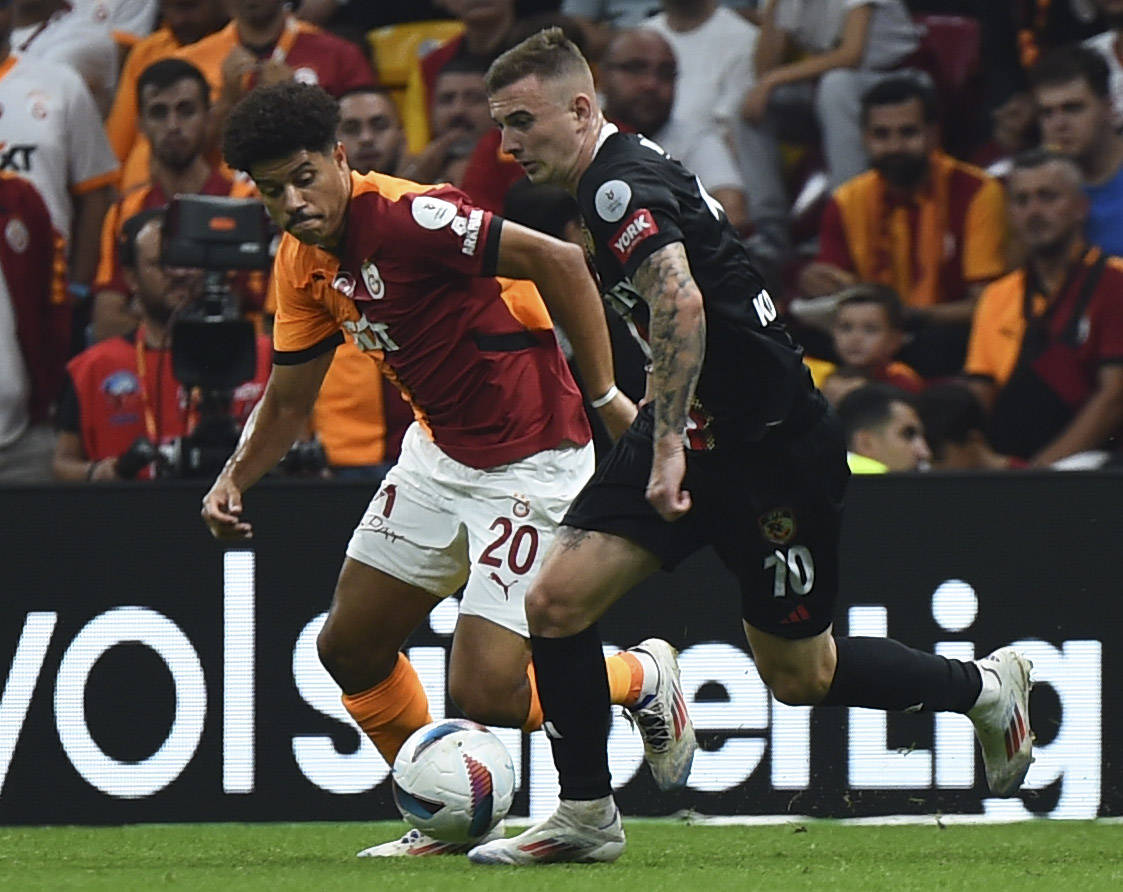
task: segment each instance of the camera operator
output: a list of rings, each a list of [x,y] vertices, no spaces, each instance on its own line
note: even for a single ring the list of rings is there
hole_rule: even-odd
[[[203,293],[203,271],[171,268],[160,262],[164,210],[145,211],[127,220],[122,229],[121,260],[125,282],[136,298],[141,322],[133,333],[101,341],[78,355],[67,365],[67,378],[57,417],[60,432],[53,463],[55,479],[70,481],[101,481],[153,476],[153,463],[160,460],[158,447],[172,443],[193,432],[199,411],[194,399],[173,376],[169,334],[173,315]],[[270,369],[272,350],[268,336],[258,336],[256,377],[235,389],[229,411],[234,422],[244,422],[263,391]]]

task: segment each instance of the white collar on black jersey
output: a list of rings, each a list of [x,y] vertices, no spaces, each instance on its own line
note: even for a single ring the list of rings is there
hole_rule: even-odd
[[[594,157],[598,154],[605,141],[612,135],[618,132],[618,127],[612,123],[607,121],[603,124],[599,133],[594,151]]]

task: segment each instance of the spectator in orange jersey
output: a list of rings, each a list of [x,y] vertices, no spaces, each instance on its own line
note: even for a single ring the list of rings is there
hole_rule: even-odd
[[[212,87],[212,144],[216,145],[229,109],[256,84],[269,84],[292,80],[318,85],[335,98],[354,88],[374,85],[374,77],[369,61],[355,45],[298,19],[288,11],[283,0],[226,0],[232,20],[225,28],[179,51],[178,55],[197,65]]]
[[[103,223],[100,258],[95,284],[94,337],[98,340],[132,331],[137,325],[136,309],[130,307],[117,253],[122,224],[141,210],[165,207],[176,194],[197,194],[242,197],[252,195],[252,187],[242,182],[236,182],[210,163],[204,154],[209,106],[209,88],[201,72],[183,59],[167,58],[151,64],[139,77],[136,85],[141,131],[152,149],[148,161],[149,175],[146,182],[133,188],[112,206]],[[250,308],[260,307],[262,294],[248,294]]]
[[[1105,448],[1123,425],[1123,260],[1107,257],[1084,238],[1088,207],[1079,168],[1068,157],[1037,150],[1018,157],[1008,180],[1011,228],[1028,253],[1025,265],[986,288],[975,314],[965,371],[990,411],[989,437],[997,451],[1027,459],[1035,466],[1045,466],[1077,453]]]
[[[148,180],[147,146],[134,152],[138,142],[146,142],[138,127],[137,82],[142,72],[155,62],[173,55],[183,47],[196,42],[220,29],[228,20],[222,0],[161,0],[162,27],[135,45],[129,53],[120,74],[116,95],[106,123],[107,132],[114,151],[122,165],[121,192]]]
[[[122,264],[127,282],[137,298],[140,320],[138,328],[129,335],[109,338],[76,355],[67,366],[67,379],[56,419],[60,432],[54,458],[55,478],[70,481],[101,481],[133,476],[151,476],[152,470],[145,462],[131,463],[137,452],[130,448],[141,436],[157,447],[192,432],[196,410],[192,398],[173,376],[170,345],[170,321],[176,309],[201,294],[203,279],[200,271],[166,269],[160,261],[162,212],[147,210],[125,222]],[[258,336],[256,377],[235,390],[230,408],[231,418],[244,422],[262,393],[269,374],[271,355],[269,338]]]
[[[46,205],[34,186],[27,180],[12,173],[0,172],[0,299],[0,483],[49,481],[50,459],[56,437],[46,419],[61,384],[70,331],[71,309],[65,291],[65,255],[63,238],[54,228]]]
[[[863,130],[872,169],[844,183],[834,193],[822,216],[819,257],[800,274],[800,289],[813,296],[829,294],[858,282],[875,282],[893,287],[909,308],[914,338],[905,355],[921,375],[951,374],[961,367],[971,314],[981,289],[1005,270],[1005,230],[1002,185],[982,171],[951,158],[939,150],[935,94],[928,85],[909,75],[886,79],[863,96]]]

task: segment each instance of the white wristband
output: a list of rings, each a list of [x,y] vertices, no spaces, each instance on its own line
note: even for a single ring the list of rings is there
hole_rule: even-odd
[[[618,396],[620,392],[617,386],[613,383],[603,395],[595,399],[590,400],[590,405],[595,409],[603,408]]]

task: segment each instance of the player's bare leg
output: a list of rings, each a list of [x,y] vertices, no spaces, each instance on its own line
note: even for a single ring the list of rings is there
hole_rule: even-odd
[[[624,851],[625,839],[619,813],[612,797],[606,750],[608,727],[608,686],[595,622],[612,603],[658,568],[658,560],[644,549],[621,537],[563,527],[528,595],[526,607],[547,732],[562,779],[561,802],[553,816],[515,837],[482,844],[470,851],[470,858],[480,863],[537,863],[547,861],[613,861]],[[693,728],[688,729],[692,755]]]
[[[462,613],[458,619],[453,641],[449,670],[449,688],[452,699],[466,716],[483,724],[507,727],[524,727],[531,712],[532,691],[528,668],[532,654],[527,639],[513,631],[481,617]]]

